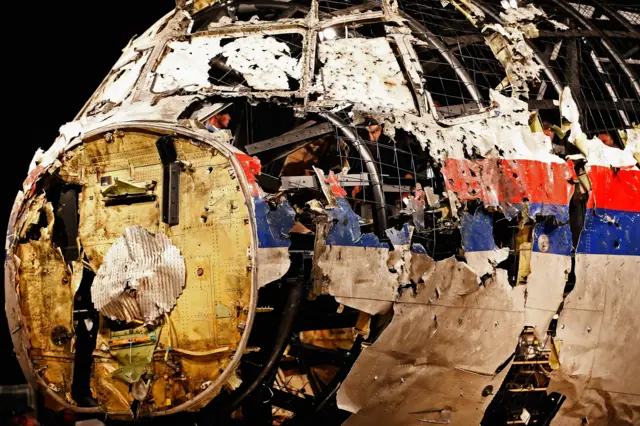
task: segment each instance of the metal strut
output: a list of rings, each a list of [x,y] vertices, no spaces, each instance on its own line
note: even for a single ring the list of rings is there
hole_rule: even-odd
[[[375,205],[375,212],[376,216],[375,227],[377,235],[383,235],[387,225],[386,202],[381,178],[372,155],[365,143],[361,141],[357,134],[348,124],[333,113],[323,112],[318,114],[335,125],[344,136],[347,142],[351,144],[358,152],[365,164],[366,168],[371,180]]]

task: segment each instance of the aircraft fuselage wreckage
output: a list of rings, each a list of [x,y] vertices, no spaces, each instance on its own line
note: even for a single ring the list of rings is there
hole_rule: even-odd
[[[6,310],[17,357],[29,383],[43,393],[48,407],[111,419],[165,418],[179,424],[222,424],[230,419],[247,424],[452,425],[553,424],[640,425],[640,349],[640,85],[637,78],[639,9],[602,3],[391,0],[229,1],[184,1],[141,36],[134,38],[93,96],[47,151],[38,151],[11,213],[5,259]]]

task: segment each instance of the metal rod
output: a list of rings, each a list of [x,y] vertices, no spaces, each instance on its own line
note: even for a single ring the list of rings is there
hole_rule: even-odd
[[[333,113],[323,112],[318,114],[323,117],[337,127],[339,131],[343,134],[347,142],[351,144],[358,152],[364,162],[371,181],[375,204],[376,215],[375,228],[378,235],[383,235],[387,227],[386,202],[382,182],[373,157],[366,144],[361,141],[357,134],[348,124]]]

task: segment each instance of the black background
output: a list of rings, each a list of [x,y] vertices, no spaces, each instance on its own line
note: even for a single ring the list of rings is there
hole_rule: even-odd
[[[68,0],[61,2],[12,2],[11,10],[3,10],[4,29],[2,66],[3,70],[3,119],[1,137],[2,202],[0,213],[3,234],[6,230],[9,214],[15,198],[27,174],[29,164],[38,146],[46,150],[53,142],[61,125],[73,119],[107,74],[120,55],[121,51],[134,35],[139,35],[176,5],[173,0],[111,0],[103,2]],[[0,385],[21,384],[24,379],[14,354],[4,312],[0,317]],[[4,308],[4,290],[0,302]]]

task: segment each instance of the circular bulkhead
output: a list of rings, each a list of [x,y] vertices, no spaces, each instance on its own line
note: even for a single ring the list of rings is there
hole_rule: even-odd
[[[6,271],[17,293],[7,292],[7,302],[19,315],[21,344],[15,348],[27,377],[44,387],[48,398],[63,407],[80,412],[106,412],[115,418],[131,418],[138,415],[161,415],[204,406],[225,386],[233,388],[239,383],[235,370],[246,346],[255,308],[256,278],[254,263],[255,224],[249,184],[241,163],[243,155],[213,139],[207,141],[148,127],[98,131],[70,149],[48,168],[35,171],[28,199],[17,199],[12,216],[15,234],[8,252]]]

